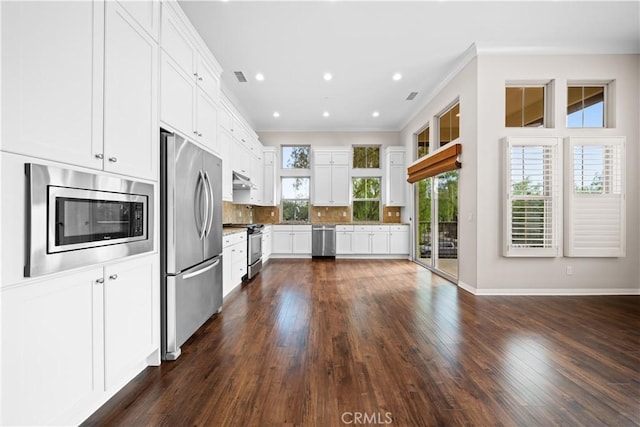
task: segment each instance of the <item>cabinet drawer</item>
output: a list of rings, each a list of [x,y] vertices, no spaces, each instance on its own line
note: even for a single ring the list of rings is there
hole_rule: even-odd
[[[388,232],[389,230],[389,226],[385,225],[382,225],[378,226],[371,226],[371,231],[378,232]]]
[[[372,231],[372,227],[371,226],[359,225],[355,225],[357,226],[353,226],[353,231],[360,232],[368,232]]]
[[[240,232],[236,233],[230,234],[223,236],[223,247],[228,247],[236,244],[242,242],[246,241],[246,232]]]
[[[388,226],[390,232],[408,232],[409,228],[409,226],[407,225],[394,225],[392,226]]]
[[[339,232],[350,232],[354,231],[354,226],[350,225],[336,225],[336,231]]]

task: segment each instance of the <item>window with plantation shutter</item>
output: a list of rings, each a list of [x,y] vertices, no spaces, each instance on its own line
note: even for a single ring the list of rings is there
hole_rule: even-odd
[[[561,208],[559,157],[561,139],[548,137],[511,137],[506,139],[505,173],[504,235],[505,239],[503,255],[509,257],[556,257],[559,252],[559,221]]]
[[[565,236],[564,255],[570,257],[620,257],[625,255],[625,175],[624,171],[625,157],[625,137],[570,137],[566,139],[565,152],[567,174],[565,178]]]

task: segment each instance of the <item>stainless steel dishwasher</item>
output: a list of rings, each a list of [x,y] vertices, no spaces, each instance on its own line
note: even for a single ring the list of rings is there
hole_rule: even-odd
[[[319,256],[335,257],[336,253],[336,225],[312,225],[312,256],[316,257]]]

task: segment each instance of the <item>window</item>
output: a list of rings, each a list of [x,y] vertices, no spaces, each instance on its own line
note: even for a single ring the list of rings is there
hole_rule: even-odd
[[[545,123],[545,86],[532,86],[530,87],[506,87],[505,104],[505,127],[544,127]]]
[[[558,158],[560,138],[508,138],[506,146],[506,168],[505,179],[507,199],[505,203],[505,241],[504,256],[547,256],[554,257],[558,255],[558,220],[560,201]]]
[[[310,155],[309,157],[310,150],[309,146],[302,145],[300,146],[282,146],[282,169],[306,169],[310,168]]]
[[[567,92],[567,127],[576,128],[601,128],[605,127],[605,86],[573,86],[569,85]]]
[[[380,168],[380,146],[353,146],[353,168]]]
[[[619,257],[625,254],[625,219],[624,174],[625,142],[623,137],[596,138],[592,137],[570,137],[567,141],[567,170],[570,178],[567,182],[567,204],[565,213],[566,227],[565,255],[572,257]]]
[[[309,191],[310,177],[283,177],[281,181],[282,195],[282,217],[283,221],[309,221]]]
[[[439,148],[443,146],[459,137],[460,109],[459,103],[457,103],[438,118],[438,124],[439,125],[438,132],[440,140]]]
[[[427,155],[429,151],[430,138],[429,133],[430,128],[428,127],[417,135],[417,145],[416,158],[420,158]]]
[[[353,190],[353,221],[380,221],[380,189],[381,179],[378,177],[371,177],[367,178],[352,178]]]

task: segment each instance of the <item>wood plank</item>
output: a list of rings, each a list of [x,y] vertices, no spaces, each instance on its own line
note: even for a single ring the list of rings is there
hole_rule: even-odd
[[[84,425],[341,425],[359,412],[382,422],[389,412],[394,425],[413,426],[450,425],[640,425],[640,297],[628,296],[578,297],[475,297],[411,262],[400,260],[275,260],[271,261],[254,280],[230,296],[219,315],[204,325],[183,347],[178,361],[147,369],[86,421]]]

